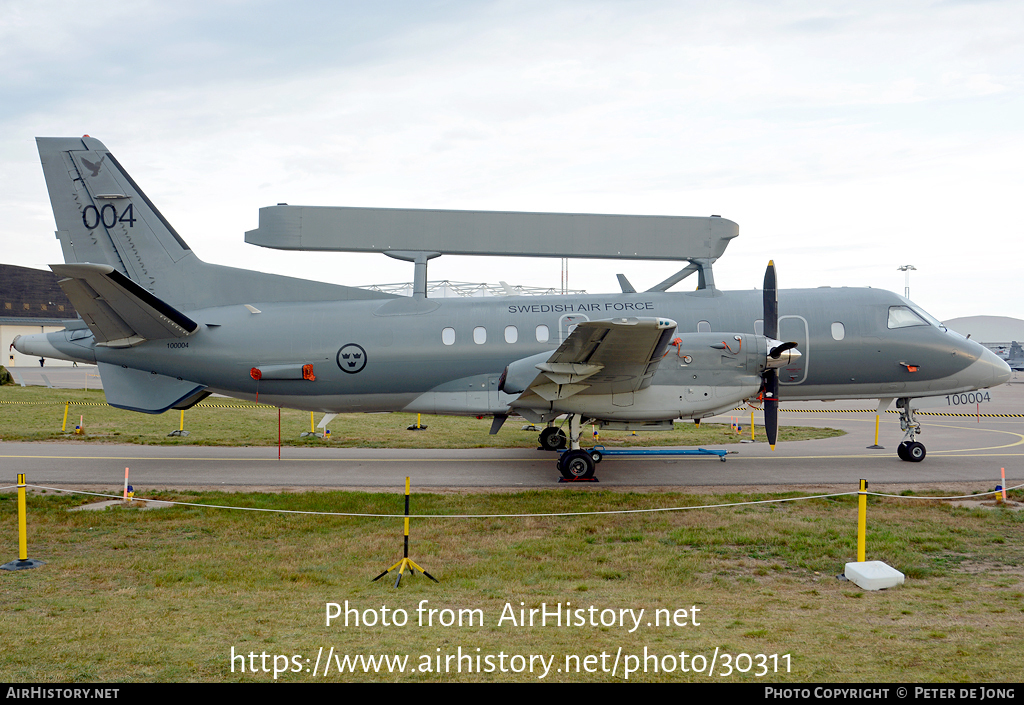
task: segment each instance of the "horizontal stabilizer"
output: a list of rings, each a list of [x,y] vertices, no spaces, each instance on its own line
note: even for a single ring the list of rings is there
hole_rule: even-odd
[[[147,340],[187,337],[199,328],[194,321],[153,295],[109,265],[87,264],[50,265],[53,271],[64,278],[58,282],[99,343],[110,347],[128,347]]]
[[[140,370],[99,362],[98,366],[107,402],[114,407],[151,414],[158,414],[173,408],[188,408],[206,394],[205,385]]]

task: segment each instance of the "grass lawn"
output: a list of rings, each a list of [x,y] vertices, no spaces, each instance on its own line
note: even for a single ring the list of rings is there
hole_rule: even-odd
[[[181,426],[180,412],[170,411],[156,416],[107,407],[102,391],[63,390],[32,387],[0,386],[0,438],[11,441],[49,441],[58,440],[171,445],[276,445],[278,441],[278,411],[275,407],[257,406],[231,399],[211,398],[184,413],[184,426],[190,435],[181,438],[167,435]],[[536,448],[538,432],[521,430],[526,421],[511,417],[497,435],[488,435],[492,418],[422,416],[426,431],[407,431],[417,421],[416,414],[342,414],[330,424],[331,441],[299,437],[302,432],[310,430],[310,412],[284,409],[281,415],[282,443],[297,446],[329,444],[338,447],[391,448]],[[722,445],[750,437],[750,411],[737,413],[743,423],[743,435],[735,434],[727,424],[677,423],[671,432],[601,432],[599,442],[609,447]],[[837,436],[845,433],[838,429],[782,426],[778,438],[782,442]],[[85,434],[79,436],[62,432],[66,402],[70,402],[65,430],[72,433],[82,417]],[[756,426],[755,437],[760,443],[765,441],[763,426]],[[318,424],[323,414],[315,414],[313,419]],[[588,439],[592,439],[590,426],[585,428]]]
[[[402,523],[400,519],[352,518],[186,507],[144,511],[120,507],[98,512],[66,511],[93,498],[44,493],[29,495],[29,555],[48,562],[35,570],[0,573],[0,677],[13,682],[246,681],[277,681],[508,681],[621,681],[631,666],[630,681],[708,682],[1020,682],[1024,626],[1024,513],[1005,509],[955,508],[936,500],[870,498],[868,514],[868,560],[883,560],[908,575],[905,586],[870,593],[836,577],[856,554],[856,497],[657,513],[562,517],[412,519],[410,556],[441,582],[418,578],[370,580],[402,556]],[[510,494],[414,494],[413,514],[518,514],[688,506],[795,496],[642,494],[560,489]],[[164,491],[162,498],[211,504],[327,512],[402,513],[402,494],[344,492],[232,494]],[[9,560],[16,556],[16,504],[11,493],[0,496],[0,530]],[[519,624],[520,611],[574,609],[574,625]],[[404,674],[347,659],[361,656],[406,657]],[[355,610],[325,625],[329,604]],[[403,609],[408,622],[402,626],[382,626],[381,621],[400,619]],[[434,625],[418,625],[420,614]]]

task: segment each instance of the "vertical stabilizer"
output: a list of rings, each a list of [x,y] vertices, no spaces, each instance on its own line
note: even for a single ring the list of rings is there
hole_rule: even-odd
[[[393,298],[389,294],[203,263],[135,182],[110,151],[98,140],[86,136],[81,138],[37,138],[37,144],[57,227],[56,235],[61,244],[66,263],[107,265],[170,305],[186,310],[242,303]]]
[[[192,254],[190,249],[122,167],[115,157],[98,139],[80,138],[37,138],[37,143],[58,230],[57,234],[67,263],[107,264],[153,293],[161,287],[162,280],[171,277],[176,263]]]

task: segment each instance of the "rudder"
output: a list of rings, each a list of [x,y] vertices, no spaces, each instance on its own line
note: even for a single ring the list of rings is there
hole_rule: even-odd
[[[86,136],[80,138],[36,138],[65,263],[108,265],[168,304],[186,310],[243,303],[375,299],[389,299],[392,295],[361,289],[204,263],[193,252],[107,148],[99,140]]]
[[[66,263],[107,264],[154,293],[161,288],[161,279],[169,277],[176,263],[192,254],[191,250],[101,141],[86,136],[82,138],[36,138],[57,228],[57,237],[61,244]]]

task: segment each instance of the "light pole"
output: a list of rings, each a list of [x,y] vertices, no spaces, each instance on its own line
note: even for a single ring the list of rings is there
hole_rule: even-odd
[[[916,268],[912,265],[909,264],[898,267],[897,271],[901,271],[905,272],[905,298],[910,299],[910,287],[909,283],[910,279],[910,271],[916,271]]]

